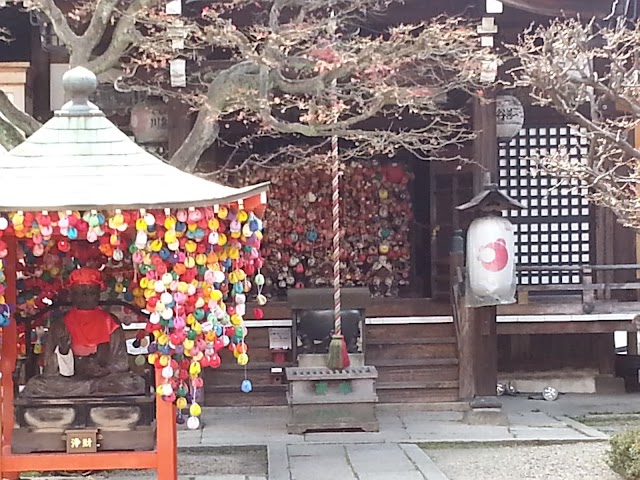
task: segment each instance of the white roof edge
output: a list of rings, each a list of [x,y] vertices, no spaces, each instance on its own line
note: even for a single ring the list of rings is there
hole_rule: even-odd
[[[267,192],[269,188],[270,182],[265,182],[259,184],[237,189],[233,194],[222,197],[214,198],[195,198],[189,201],[173,202],[129,204],[99,204],[99,203],[71,205],[72,204],[62,205],[0,205],[0,212],[29,211],[38,211],[42,210],[55,211],[71,210],[76,211],[92,210],[93,209],[100,210],[123,209],[123,210],[177,208],[202,207],[230,204],[242,199],[246,199]]]

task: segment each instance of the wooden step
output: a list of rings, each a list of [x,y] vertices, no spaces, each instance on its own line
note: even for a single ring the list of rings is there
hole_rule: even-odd
[[[458,365],[458,358],[415,358],[409,359],[405,358],[393,359],[378,359],[374,361],[367,356],[365,364],[377,367],[409,367],[432,366]]]
[[[215,392],[205,392],[204,401],[204,406],[231,406],[235,407],[242,406],[282,406],[287,405],[286,390],[278,391],[253,391],[249,394],[245,394],[240,391],[238,386],[237,390],[231,393]]]
[[[458,389],[458,380],[452,380],[450,381],[417,381],[395,382],[376,382],[376,390],[404,390],[411,389],[409,390],[424,389]]]
[[[368,345],[372,341],[396,340],[395,339],[403,340],[421,338],[439,338],[443,337],[456,338],[456,333],[454,323],[434,323],[432,324],[416,324],[394,325],[367,325],[366,334],[366,341]]]
[[[385,389],[379,389],[377,392],[379,403],[424,403],[453,402],[459,400],[459,396],[458,387],[453,388],[441,388],[429,389],[425,388]]]
[[[378,373],[377,383],[388,382],[419,381],[419,382],[438,381],[451,381],[458,380],[458,365],[437,365],[439,366],[405,367],[377,367]]]
[[[443,337],[417,338],[407,338],[403,339],[397,338],[391,338],[367,339],[367,346],[390,345],[418,345],[441,344],[456,344],[457,342],[456,337],[452,336],[447,336]]]
[[[405,359],[409,360],[416,359],[457,358],[457,346],[453,343],[432,343],[428,344],[424,344],[404,345],[406,344],[386,345],[381,344],[370,346],[366,351],[367,362],[376,365],[376,360],[395,359]]]

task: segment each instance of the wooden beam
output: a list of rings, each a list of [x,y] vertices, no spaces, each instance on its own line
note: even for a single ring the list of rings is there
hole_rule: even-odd
[[[637,331],[631,321],[598,321],[594,322],[546,322],[518,323],[498,323],[497,330],[498,335],[514,335],[547,334],[551,335],[562,334],[612,333],[616,331]]]
[[[15,455],[7,455],[3,460],[3,469],[7,472],[41,471],[41,472],[64,471],[108,470],[123,469],[157,469],[157,452],[100,452],[92,454],[70,454],[62,453]]]

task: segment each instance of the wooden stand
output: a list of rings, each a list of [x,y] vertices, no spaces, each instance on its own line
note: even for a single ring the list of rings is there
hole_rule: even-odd
[[[81,454],[51,453],[19,455],[12,452],[11,443],[14,426],[14,392],[13,375],[17,359],[17,328],[14,318],[9,325],[2,330],[2,343],[0,369],[2,374],[1,385],[0,463],[0,480],[4,479],[13,480],[19,478],[20,473],[26,471],[37,471],[41,472],[131,469],[142,470],[146,469],[157,470],[157,480],[177,480],[177,441],[176,412],[173,404],[162,401],[160,397],[156,397],[156,447],[154,451],[136,452],[129,451],[119,452],[102,452]],[[15,305],[16,299],[16,238],[6,238],[9,253],[5,260],[5,273],[7,281],[6,297],[8,304]],[[156,382],[163,382],[160,372],[156,371]]]

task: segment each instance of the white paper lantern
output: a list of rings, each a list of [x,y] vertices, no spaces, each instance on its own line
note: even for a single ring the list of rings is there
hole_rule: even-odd
[[[482,306],[515,303],[516,283],[515,238],[513,226],[507,219],[500,217],[483,217],[473,221],[469,228],[467,238],[467,249],[468,293],[469,303],[475,306]]]
[[[505,142],[510,140],[517,135],[522,128],[524,124],[525,117],[524,112],[524,108],[521,102],[514,96],[505,95],[496,97],[496,119],[497,137],[499,141]]]

